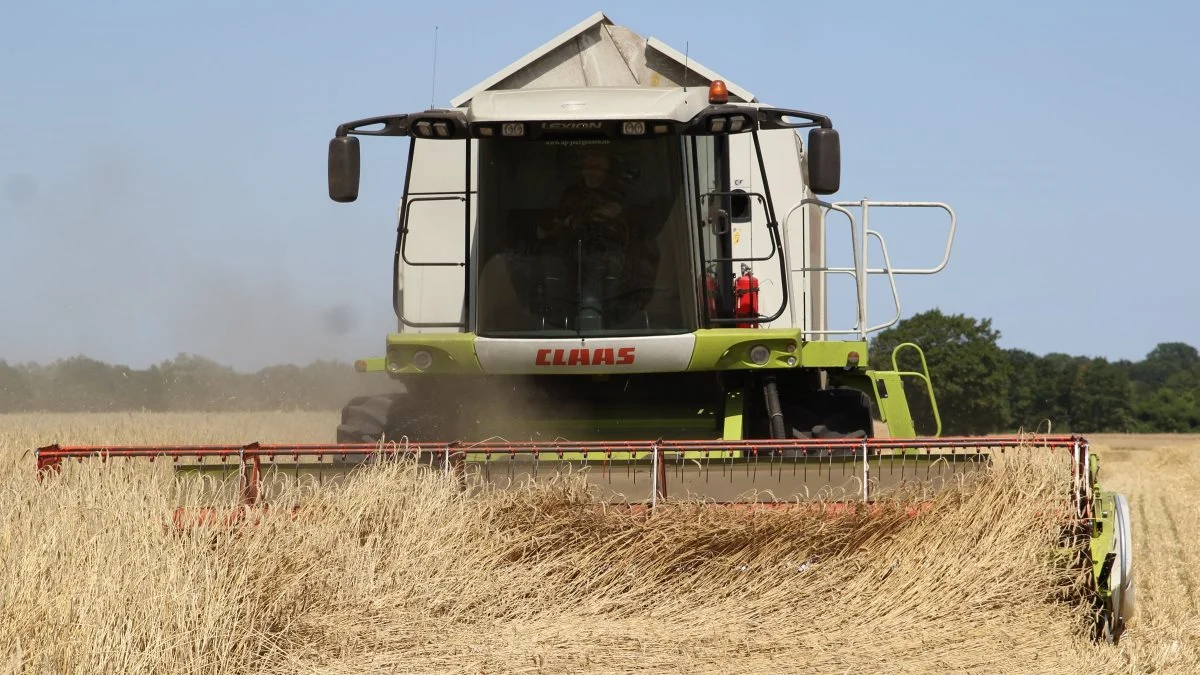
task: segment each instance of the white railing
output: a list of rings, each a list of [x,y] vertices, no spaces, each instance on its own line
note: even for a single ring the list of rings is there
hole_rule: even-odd
[[[900,321],[902,314],[901,305],[895,277],[899,275],[931,275],[941,271],[948,265],[957,224],[955,211],[947,204],[939,202],[875,201],[865,199],[855,202],[827,202],[810,197],[799,202],[786,211],[783,221],[784,232],[790,232],[789,222],[795,212],[805,206],[814,205],[822,209],[820,223],[823,249],[827,252],[828,244],[827,228],[829,212],[836,212],[845,216],[850,226],[853,263],[850,267],[817,266],[807,265],[789,271],[825,276],[832,274],[846,274],[854,280],[856,293],[855,325],[851,328],[806,329],[806,336],[852,335],[865,340],[868,334],[893,326]],[[949,227],[942,260],[937,266],[926,268],[893,268],[885,239],[879,232],[870,228],[870,210],[879,208],[933,208],[945,211],[949,217]],[[887,321],[874,325],[868,324],[868,288],[871,275],[886,275],[893,301],[894,315]],[[869,241],[872,237],[880,244],[883,267],[871,268],[868,262]],[[861,210],[861,226],[850,209],[856,207]],[[825,296],[824,301],[828,305],[828,288],[823,284]]]

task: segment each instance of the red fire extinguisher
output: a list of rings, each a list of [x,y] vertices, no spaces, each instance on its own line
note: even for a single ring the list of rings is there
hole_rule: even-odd
[[[741,274],[735,283],[735,297],[736,301],[735,316],[739,318],[757,318],[759,314],[759,305],[758,301],[759,289],[759,282],[753,275],[749,266],[742,264],[741,269]],[[758,328],[757,322],[746,322],[737,324],[739,328]]]

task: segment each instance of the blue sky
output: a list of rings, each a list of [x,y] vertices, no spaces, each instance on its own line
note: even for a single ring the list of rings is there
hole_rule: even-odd
[[[933,307],[993,319],[1005,347],[1138,359],[1160,341],[1200,342],[1200,282],[1192,268],[1200,230],[1189,201],[1197,179],[1200,63],[1194,33],[1200,10],[1187,3],[755,3],[615,2],[431,3],[21,3],[0,1],[0,358],[10,362],[45,361],[77,354],[141,367],[189,351],[241,367],[376,354],[393,323],[389,287],[395,208],[402,183],[403,145],[395,141],[365,142],[362,198],[351,206],[328,201],[324,181],[326,143],[339,121],[429,106],[434,25],[439,36],[435,101],[441,104],[597,10],[644,35],[657,37],[776,105],[827,113],[842,132],[844,199],[939,200],[955,206],[960,226],[949,268],[938,276],[906,279],[901,288],[905,316]],[[940,256],[939,223],[888,223],[879,216],[897,264],[928,264]],[[872,319],[887,317],[881,300],[873,300]]]

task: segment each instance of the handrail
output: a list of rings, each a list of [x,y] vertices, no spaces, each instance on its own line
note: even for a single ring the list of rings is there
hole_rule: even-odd
[[[856,304],[855,325],[853,329],[813,329],[804,331],[811,336],[854,335],[865,341],[868,334],[896,325],[902,318],[902,306],[895,277],[899,275],[927,275],[939,273],[947,266],[957,228],[957,217],[952,207],[942,202],[876,201],[865,199],[855,202],[827,202],[814,198],[805,198],[787,210],[783,222],[786,231],[794,213],[803,206],[816,205],[822,209],[820,225],[824,247],[828,248],[828,215],[832,210],[845,215],[849,221],[852,241],[851,251],[853,260],[853,267],[811,266],[807,265],[789,269],[790,273],[847,274],[854,280]],[[885,238],[869,226],[869,213],[871,208],[935,208],[947,212],[950,221],[942,259],[935,267],[898,268],[893,265]],[[895,312],[891,319],[876,325],[868,325],[868,291],[869,277],[876,274],[887,275]],[[868,262],[868,241],[872,238],[879,242],[883,260],[883,267],[871,267]],[[863,213],[861,227],[851,211],[850,207],[859,207]],[[824,301],[829,303],[828,289],[826,288]]]
[[[950,222],[942,260],[935,268],[903,268],[894,270],[894,274],[907,274],[922,275],[935,274],[943,270],[947,266],[951,252],[957,225],[957,219],[955,211],[948,204],[941,202],[878,201],[864,199],[858,202],[837,202],[838,206],[860,206],[863,211],[863,221],[864,227],[869,227],[868,216],[869,207],[898,208],[936,208],[945,211],[950,218]]]

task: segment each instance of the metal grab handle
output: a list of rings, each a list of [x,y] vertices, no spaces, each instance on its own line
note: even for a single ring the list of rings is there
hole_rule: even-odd
[[[928,394],[936,426],[934,437],[940,437],[942,430],[942,422],[925,355],[919,345],[909,342],[898,344],[892,351],[892,368],[902,377],[914,377],[924,382]],[[898,364],[898,355],[905,347],[916,351],[919,356],[923,372],[905,371],[900,371]]]

